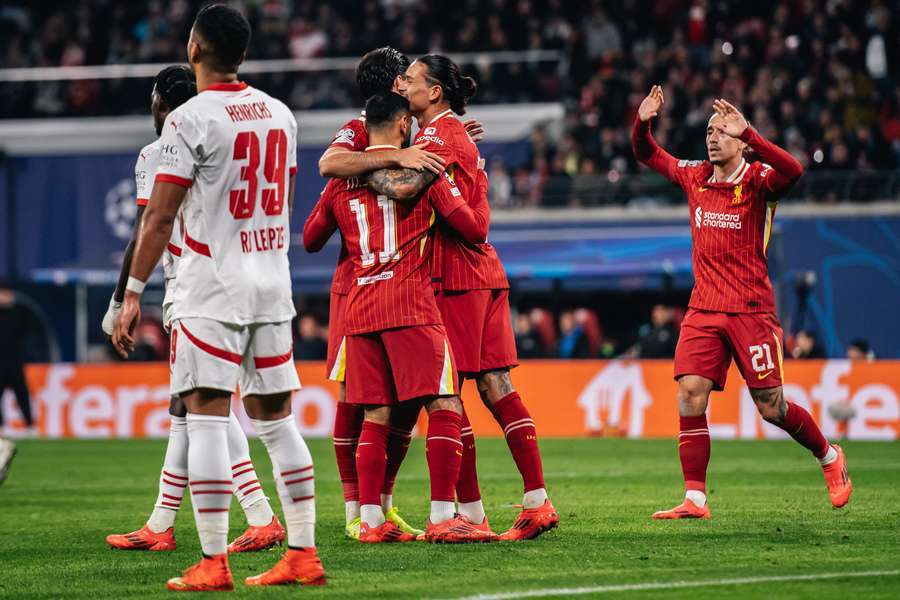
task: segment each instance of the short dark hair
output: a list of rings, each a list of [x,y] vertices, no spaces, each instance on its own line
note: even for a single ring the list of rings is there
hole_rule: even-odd
[[[428,68],[428,77],[441,86],[444,95],[454,113],[458,115],[465,115],[467,102],[475,95],[477,88],[475,81],[471,77],[463,76],[458,66],[446,56],[435,54],[428,54],[416,60],[422,63]]]
[[[198,12],[193,25],[194,29],[210,47],[209,51],[212,59],[211,66],[221,72],[237,72],[238,66],[242,63],[250,41],[251,31],[249,23],[241,13],[231,7],[221,4],[211,4],[204,7]]]
[[[868,354],[871,350],[871,346],[866,340],[859,338],[850,342],[849,347],[855,347],[864,354]]]
[[[371,51],[364,55],[356,70],[356,80],[359,90],[363,97],[368,98],[374,95],[391,91],[396,77],[405,73],[410,64],[409,57],[388,45]]]
[[[162,69],[154,79],[154,88],[170,110],[174,110],[191,98],[196,95],[196,86],[192,72],[187,66],[175,65]]]
[[[409,101],[404,97],[394,92],[387,92],[374,95],[368,99],[365,106],[366,114],[366,123],[367,127],[378,129],[392,122],[399,117],[410,112],[410,108]]]

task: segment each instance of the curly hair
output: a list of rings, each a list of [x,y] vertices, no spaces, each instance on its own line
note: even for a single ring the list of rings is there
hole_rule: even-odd
[[[364,55],[356,70],[356,81],[360,92],[364,98],[368,98],[376,94],[390,92],[397,76],[404,74],[410,63],[409,57],[388,45],[371,51]]]

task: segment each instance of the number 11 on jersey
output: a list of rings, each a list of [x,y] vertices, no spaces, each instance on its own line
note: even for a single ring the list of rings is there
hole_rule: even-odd
[[[397,249],[396,210],[396,201],[384,195],[377,195],[377,205],[381,210],[384,222],[384,229],[383,250],[378,252],[378,260],[381,265],[389,262],[399,260],[400,255]],[[371,251],[370,240],[370,231],[366,205],[356,198],[349,201],[351,211],[355,216],[359,234],[360,257],[362,266],[366,268],[375,264],[375,253]]]

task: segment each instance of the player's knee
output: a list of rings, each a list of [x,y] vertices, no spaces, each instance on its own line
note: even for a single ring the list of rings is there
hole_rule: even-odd
[[[375,407],[367,407],[365,410],[365,421],[372,422],[377,424],[386,426],[389,425],[391,418],[391,409],[387,406],[377,406]]]
[[[766,421],[774,424],[778,424],[782,423],[786,412],[786,406],[781,387],[768,389],[760,390],[752,390],[751,395],[761,417]]]
[[[704,414],[708,403],[708,399],[710,391],[709,387],[689,378],[682,378],[679,382],[677,397],[680,414],[683,416],[698,416]]]
[[[249,395],[243,399],[245,409],[247,414],[251,419],[260,420],[277,420],[289,416],[291,413],[290,392],[266,395]]]
[[[487,371],[478,375],[476,382],[480,396],[484,404],[489,408],[514,391],[509,370],[507,369]]]
[[[170,397],[170,403],[169,412],[171,416],[179,417],[184,418],[187,414],[187,408],[184,402],[179,395],[175,394]]]
[[[448,397],[439,397],[426,401],[425,405],[428,413],[430,414],[435,411],[440,410],[450,410],[461,415],[463,411],[462,408],[462,404],[458,396],[452,396]]]

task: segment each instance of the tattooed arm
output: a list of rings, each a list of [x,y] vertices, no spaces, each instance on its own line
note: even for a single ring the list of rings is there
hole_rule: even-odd
[[[369,173],[365,178],[368,186],[379,194],[382,194],[399,201],[408,201],[414,199],[436,179],[439,174],[428,170],[421,171],[408,169],[382,169]]]

